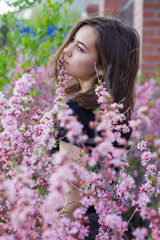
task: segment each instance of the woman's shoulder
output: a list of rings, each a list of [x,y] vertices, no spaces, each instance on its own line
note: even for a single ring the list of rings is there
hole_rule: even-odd
[[[79,107],[77,101],[75,101],[71,99],[72,100],[68,100],[67,103],[67,105],[72,109],[76,111],[77,109],[78,111]]]
[[[68,106],[75,111],[78,111],[84,109],[78,105],[78,102],[72,99],[70,100],[68,100],[67,103]]]

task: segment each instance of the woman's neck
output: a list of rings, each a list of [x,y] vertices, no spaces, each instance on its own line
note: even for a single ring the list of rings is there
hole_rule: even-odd
[[[84,80],[82,80],[78,79],[79,85],[80,83],[81,91],[79,92],[84,93],[88,91],[88,90],[94,87],[94,86],[96,82],[94,77],[94,80],[92,76],[92,79]]]

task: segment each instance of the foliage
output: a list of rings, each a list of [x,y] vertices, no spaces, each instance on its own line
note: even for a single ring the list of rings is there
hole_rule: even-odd
[[[80,10],[69,8],[68,8],[67,12],[65,12],[62,16],[61,22],[62,24],[66,22],[66,18],[68,22],[72,24],[71,25],[75,23],[76,22],[81,19],[81,14]],[[43,9],[42,9],[41,5],[36,5],[32,7],[32,12],[30,20],[31,24],[35,22],[35,20],[37,17],[42,15],[42,13]]]
[[[31,24],[31,20],[18,20],[16,12],[5,14],[7,15],[0,16],[1,25],[6,26],[8,32],[6,38],[2,47],[0,50],[0,89],[2,89],[4,85],[11,82],[13,74],[12,70],[16,67],[18,56],[21,55],[23,59],[20,68],[25,69],[30,68],[36,61],[36,66],[42,65],[46,66],[49,60],[49,56],[53,54],[56,48],[60,46],[64,40],[65,37],[70,28],[71,25],[69,21],[62,21],[62,18],[64,18],[64,14],[67,14],[67,10],[69,6],[74,0],[65,0],[57,1],[53,4],[51,0],[47,0],[43,5],[42,15],[36,19],[34,23]],[[42,1],[38,0],[30,1],[26,0],[21,1],[15,1],[11,4],[15,6],[19,6],[18,11],[40,2]],[[57,27],[50,37],[47,31],[52,30],[53,26]],[[29,33],[25,33],[24,29],[30,28]],[[5,36],[0,36],[2,39]]]
[[[16,10],[20,11],[19,10],[28,8],[32,6],[37,3],[41,3],[41,0],[36,1],[38,0],[30,0],[32,1],[28,0],[15,0],[11,2],[11,1],[6,0],[5,2],[9,5],[7,6],[13,6],[19,8]]]

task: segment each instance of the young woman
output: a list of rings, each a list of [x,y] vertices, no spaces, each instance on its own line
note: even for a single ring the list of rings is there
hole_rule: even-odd
[[[94,132],[89,127],[89,122],[94,119],[93,111],[98,107],[97,98],[95,91],[95,85],[98,81],[97,74],[101,80],[105,82],[107,89],[109,89],[115,102],[119,103],[122,101],[124,106],[123,110],[126,116],[126,122],[130,119],[132,109],[133,109],[134,88],[136,77],[139,67],[139,37],[137,31],[132,27],[118,20],[106,18],[107,17],[91,17],[83,20],[77,23],[71,30],[67,38],[57,52],[54,59],[54,67],[55,77],[58,79],[57,63],[60,58],[64,58],[64,65],[67,75],[72,76],[72,81],[65,90],[68,95],[72,95],[72,100],[68,101],[69,108],[72,108],[78,119],[83,125],[83,130],[91,140],[94,136]],[[71,190],[66,199],[67,211],[70,213],[65,216],[73,218],[72,212],[80,205],[78,192],[74,185]],[[90,226],[90,236],[86,239],[95,239],[98,229],[97,215],[95,215],[95,223],[94,219],[90,218],[91,225]],[[68,149],[68,141],[64,134],[59,141],[59,151],[65,151]],[[75,143],[70,150],[70,158],[76,158],[78,153],[82,150]],[[46,113],[40,122],[43,123],[51,118],[51,113]],[[95,213],[94,209],[90,208],[87,213]],[[125,135],[127,140],[130,134]],[[89,142],[85,144],[91,145]]]

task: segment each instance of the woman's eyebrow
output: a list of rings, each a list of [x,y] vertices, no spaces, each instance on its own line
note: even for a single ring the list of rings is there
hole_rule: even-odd
[[[78,40],[77,40],[79,44],[83,45],[87,50],[89,50],[87,46],[82,42]]]
[[[87,46],[85,45],[86,44],[76,39],[78,43],[82,45],[88,50],[89,50]],[[75,34],[73,37],[74,41],[75,39]]]

